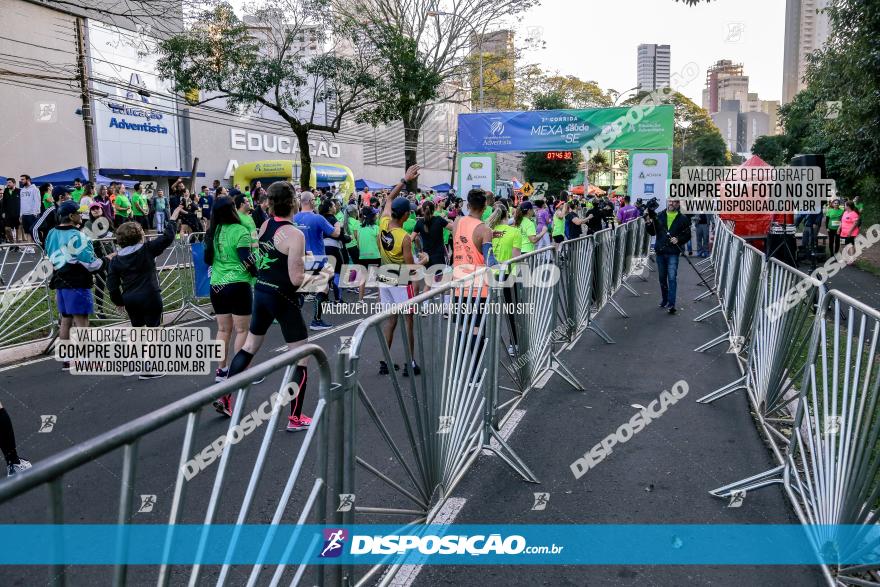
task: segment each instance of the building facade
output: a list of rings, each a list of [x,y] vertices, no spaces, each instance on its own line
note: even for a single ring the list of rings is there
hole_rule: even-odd
[[[637,83],[639,91],[651,91],[670,86],[671,50],[670,45],[648,44],[639,44],[637,51]]]
[[[790,102],[797,93],[805,87],[803,80],[805,75],[808,58],[812,53],[823,46],[829,35],[829,25],[827,15],[822,12],[829,4],[829,0],[786,0],[782,100],[783,105]]]
[[[85,28],[85,53],[89,71],[97,165],[100,174],[116,178],[155,181],[158,187],[168,186],[179,176],[189,176],[195,157],[206,184],[217,178],[227,184],[237,164],[267,159],[299,160],[299,146],[288,125],[270,112],[230,113],[221,99],[193,108],[177,97],[156,73],[155,40],[139,31],[87,18]],[[17,176],[22,173],[37,176],[86,165],[86,142],[77,72],[76,16],[23,0],[0,0],[9,39],[0,39],[0,54],[15,58],[1,57],[0,76],[0,159],[3,175]],[[394,185],[402,175],[404,163],[403,127],[400,122],[377,128],[345,121],[339,134],[313,133],[309,146],[314,163],[339,163],[350,167],[356,177]],[[418,142],[419,161],[423,167],[420,184],[429,186],[451,181],[459,105],[442,103],[431,110]],[[318,50],[317,38],[304,33],[302,43],[307,50]],[[66,33],[36,37],[25,31],[60,30]]]

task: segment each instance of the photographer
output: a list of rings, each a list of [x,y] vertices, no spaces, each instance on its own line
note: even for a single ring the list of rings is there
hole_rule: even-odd
[[[655,251],[662,297],[659,307],[668,309],[668,314],[676,314],[677,269],[682,246],[691,239],[690,219],[679,212],[679,201],[671,199],[667,203],[667,208],[658,214],[653,211],[650,201],[647,207],[646,222],[646,229],[649,235],[656,236]]]

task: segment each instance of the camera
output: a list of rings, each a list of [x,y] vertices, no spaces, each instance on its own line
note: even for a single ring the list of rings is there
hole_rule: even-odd
[[[645,205],[646,209],[650,212],[655,212],[659,207],[659,202],[656,197],[652,197],[647,201]]]

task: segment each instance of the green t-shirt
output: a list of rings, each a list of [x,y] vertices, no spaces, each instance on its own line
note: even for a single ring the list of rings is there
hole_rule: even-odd
[[[350,242],[346,244],[346,248],[354,248],[358,246],[357,237],[358,232],[361,228],[361,223],[356,217],[350,216],[348,220],[348,234],[353,238]]]
[[[825,213],[826,217],[828,218],[827,225],[828,229],[833,230],[838,230],[840,226],[840,222],[842,215],[843,217],[844,209],[842,208],[828,208]]]
[[[51,208],[54,204],[54,199],[52,195],[51,191],[47,191],[43,196],[43,205],[45,209]]]
[[[521,235],[521,246],[520,248],[522,253],[526,253],[534,251],[536,247],[529,239],[528,237],[537,236],[536,225],[530,218],[524,217],[521,221],[519,228]]]
[[[377,224],[366,226],[362,226],[358,232],[357,241],[359,249],[359,259],[380,259],[380,254],[378,244],[378,238],[379,228]]]
[[[482,215],[481,219],[484,223],[490,217],[493,211],[493,208],[487,206]]]
[[[667,229],[668,230],[670,229],[674,221],[678,215],[678,212],[667,211],[666,213]]]
[[[80,188],[75,190],[71,193],[71,199],[78,204],[80,204],[79,203],[84,191],[84,188]]]
[[[249,228],[242,224],[230,224],[218,227],[218,233],[214,235],[214,261],[211,267],[210,281],[211,285],[221,285],[242,282],[253,283],[253,279],[242,263],[238,255],[237,249],[242,248],[250,249],[252,240]]]
[[[555,213],[553,217],[552,230],[552,236],[564,236],[564,227],[565,219],[558,216]]]
[[[412,234],[413,231],[417,223],[417,220],[414,214],[410,214],[407,220],[403,223],[402,227],[407,233]]]
[[[860,202],[856,203],[855,204],[856,209],[860,214],[863,212],[864,208],[864,203]]]
[[[495,260],[499,262],[507,261],[513,258],[513,248],[520,249],[522,239],[520,230],[515,227],[505,224],[499,224],[493,228],[492,250]]]
[[[116,216],[124,218],[128,218],[130,214],[131,210],[131,203],[129,199],[126,195],[122,194],[118,194],[115,199],[114,203]]]
[[[146,212],[141,212],[138,206],[145,211],[148,211],[148,207],[147,200],[146,196],[139,192],[134,192],[131,198],[132,210],[133,216],[144,216]]]
[[[252,238],[252,243],[257,241],[257,236],[258,232],[254,220],[250,214],[240,214],[239,216],[240,222],[248,231]]]

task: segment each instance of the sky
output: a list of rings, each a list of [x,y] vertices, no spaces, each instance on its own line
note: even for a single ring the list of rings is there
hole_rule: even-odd
[[[672,0],[543,0],[541,5],[531,10],[513,27],[519,40],[539,32],[547,48],[523,53],[523,61],[538,63],[545,69],[597,82],[604,89],[627,90],[636,85],[637,48],[640,43],[671,44],[671,72],[683,72],[687,64],[696,63],[698,73],[694,79],[678,90],[700,105],[707,68],[721,58],[744,64],[744,74],[750,77],[750,91],[758,93],[760,99],[777,100],[781,98],[784,31],[785,0],[713,0],[693,7]]]

